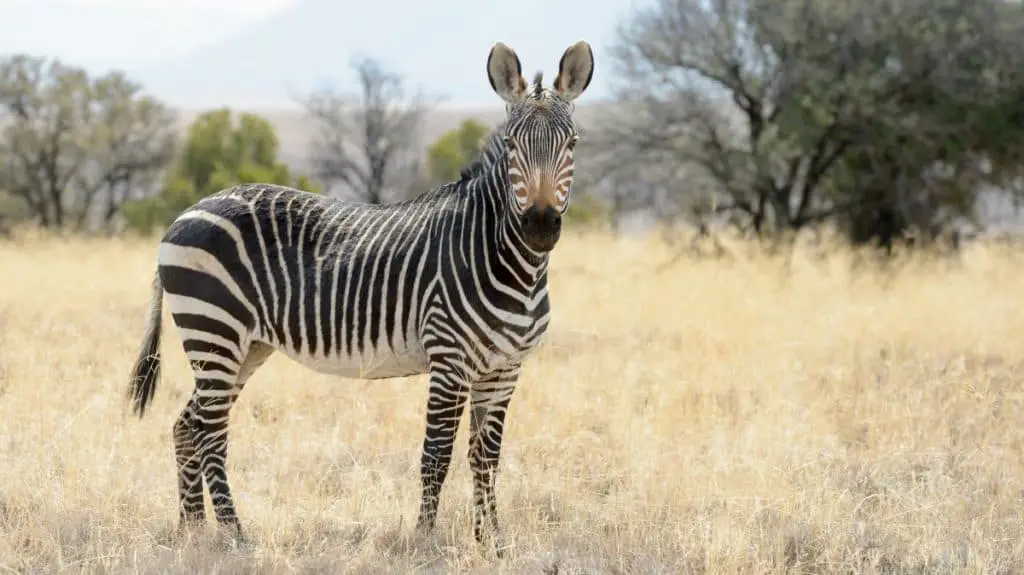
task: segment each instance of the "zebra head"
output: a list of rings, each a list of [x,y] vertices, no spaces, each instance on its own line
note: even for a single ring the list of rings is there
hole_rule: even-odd
[[[585,91],[592,79],[594,65],[592,49],[586,41],[579,41],[568,48],[560,59],[558,73],[551,88],[544,88],[541,71],[537,73],[533,84],[528,86],[522,75],[520,61],[514,50],[500,42],[494,45],[488,58],[487,66],[490,83],[495,92],[506,102],[507,121],[503,135],[512,207],[520,222],[524,240],[531,249],[540,252],[552,250],[560,235],[562,216],[567,209],[574,169],[573,150],[579,138],[573,117],[573,101]]]

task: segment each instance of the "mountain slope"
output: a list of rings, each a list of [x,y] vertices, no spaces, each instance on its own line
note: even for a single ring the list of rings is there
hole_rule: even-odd
[[[409,84],[455,101],[477,104],[498,103],[486,79],[485,64],[488,51],[498,39],[515,47],[529,76],[538,68],[544,69],[549,80],[554,76],[560,55],[568,45],[583,37],[594,46],[597,65],[594,83],[585,98],[589,100],[604,96],[607,77],[602,74],[606,59],[604,47],[610,40],[616,17],[622,14],[624,0],[596,1],[583,12],[581,2],[550,2],[546,0],[520,0],[510,12],[494,10],[503,5],[469,0],[450,0],[434,3],[394,0],[363,1],[345,0],[305,0],[230,37],[159,65],[132,72],[151,90],[179,106],[205,106],[227,103],[238,106],[281,106],[290,102],[290,97],[324,85],[351,87],[350,60],[355,55],[370,55],[406,77]]]

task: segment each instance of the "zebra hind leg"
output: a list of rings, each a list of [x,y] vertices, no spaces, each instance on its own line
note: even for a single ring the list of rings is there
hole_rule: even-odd
[[[205,522],[206,517],[203,496],[203,485],[199,458],[196,452],[192,431],[195,414],[198,404],[198,395],[194,391],[187,404],[175,422],[173,428],[173,435],[178,481],[179,507],[179,532],[186,534],[195,526]]]
[[[504,557],[504,546],[496,510],[495,487],[506,413],[518,378],[518,369],[502,373],[474,385],[471,397],[471,427],[469,439],[470,443],[468,457],[473,476],[474,509],[473,524],[474,537],[480,543],[484,543],[486,534],[490,534],[496,555]]]
[[[200,467],[213,503],[218,524],[229,532],[240,545],[248,542],[236,511],[227,477],[226,467],[230,410],[248,379],[273,353],[273,348],[255,342],[248,348],[239,364],[228,358],[223,361],[210,361],[209,350],[202,354],[202,359],[190,357],[196,380],[195,398],[196,406],[191,421],[192,440],[200,463]]]

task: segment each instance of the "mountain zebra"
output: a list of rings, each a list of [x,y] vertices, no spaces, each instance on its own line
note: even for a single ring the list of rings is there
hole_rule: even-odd
[[[277,350],[312,370],[352,378],[379,379],[430,373],[421,469],[422,493],[417,528],[433,529],[459,421],[467,400],[471,403],[469,460],[474,484],[474,537],[482,542],[485,529],[498,533],[494,485],[507,409],[524,360],[538,344],[550,321],[547,287],[548,254],[558,241],[573,175],[573,149],[577,141],[572,102],[589,86],[593,72],[593,52],[582,40],[564,51],[552,89],[543,88],[541,72],[528,88],[516,53],[502,42],[493,45],[486,65],[492,89],[506,102],[507,119],[502,131],[461,178],[408,201],[389,205],[354,204],[271,184],[238,185],[200,200],[171,223],[160,244],[149,318],[139,357],[132,369],[129,400],[140,419],[152,400],[159,380],[161,320],[164,293],[195,376],[195,389],[173,427],[179,491],[181,529],[205,520],[203,480],[210,492],[218,522],[241,541],[245,540],[229,489],[226,466],[229,412],[250,375]]]

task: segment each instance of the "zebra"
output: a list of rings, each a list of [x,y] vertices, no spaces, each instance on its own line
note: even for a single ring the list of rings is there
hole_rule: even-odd
[[[490,166],[494,165],[505,151],[505,131],[507,124],[506,122],[501,122],[484,138],[480,150],[474,159],[460,170],[460,179],[464,180],[468,180],[485,173]]]
[[[207,196],[189,207],[170,224],[160,240],[148,318],[139,354],[132,368],[127,400],[140,420],[154,398],[161,367],[160,346],[164,297],[193,371],[195,388],[172,428],[178,483],[180,532],[206,521],[202,484],[209,490],[218,525],[240,544],[249,543],[233,502],[226,471],[229,412],[248,379],[276,350],[313,371],[349,378],[378,379],[429,374],[426,422],[420,462],[421,494],[417,531],[433,530],[462,412],[470,404],[469,462],[473,478],[473,535],[480,544],[489,533],[497,552],[502,554],[494,484],[507,412],[524,361],[538,346],[550,323],[547,273],[550,253],[559,239],[574,173],[573,150],[579,138],[573,116],[574,102],[591,83],[594,63],[591,46],[581,39],[564,50],[552,87],[545,88],[541,71],[528,86],[517,53],[503,42],[494,43],[487,59],[490,87],[505,101],[506,119],[472,166],[454,180],[404,202],[382,205],[348,202],[269,183],[237,185]]]

